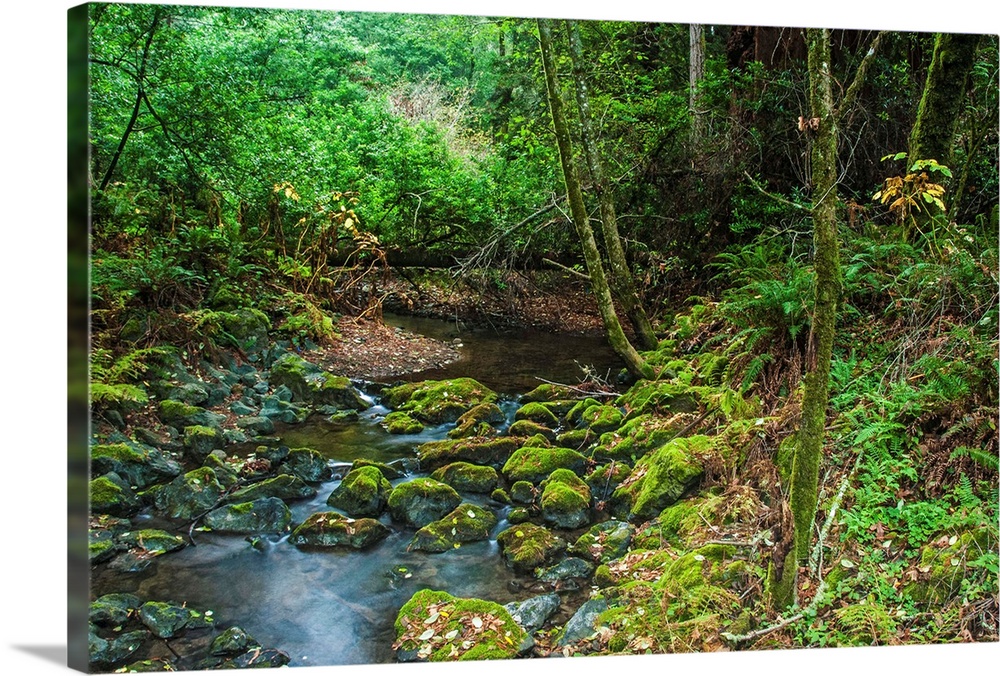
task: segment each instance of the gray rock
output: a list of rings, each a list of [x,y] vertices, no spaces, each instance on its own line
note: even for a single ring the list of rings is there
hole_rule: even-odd
[[[179,385],[171,389],[167,393],[167,398],[188,404],[200,406],[209,400],[209,391],[205,384],[194,382]]]
[[[585,533],[568,549],[569,553],[585,558],[596,563],[606,563],[624,556],[628,550],[635,528],[627,522],[615,520],[610,520],[593,526]]]
[[[170,518],[181,519],[190,519],[212,508],[222,496],[224,488],[211,468],[202,467],[176,478],[168,484],[156,486],[143,493],[143,496],[151,498],[156,509]]]
[[[274,433],[275,429],[274,423],[270,418],[263,416],[240,417],[236,422],[237,426],[248,433],[256,435],[266,435]]]
[[[212,618],[192,608],[154,601],[145,602],[139,609],[138,615],[143,624],[156,636],[160,638],[171,638],[184,629],[203,628],[212,625]]]
[[[514,602],[504,606],[516,622],[529,633],[533,632],[541,628],[548,619],[559,609],[561,602],[560,597],[553,593],[533,597],[522,602]]]
[[[316,489],[311,487],[299,478],[291,475],[283,474],[260,482],[234,492],[230,497],[229,502],[234,503],[253,501],[263,497],[276,497],[286,500],[298,499],[314,497],[317,493]]]
[[[286,458],[277,470],[281,473],[292,474],[307,482],[317,483],[330,480],[332,476],[332,471],[326,459],[316,450],[304,448],[290,450]]]
[[[264,395],[268,393],[270,386],[267,381],[260,381],[252,386],[253,391],[259,394]]]
[[[573,578],[587,578],[591,576],[595,568],[592,563],[576,557],[568,557],[557,564],[551,567],[543,569],[538,572],[537,576],[541,581],[552,582],[564,581]]]
[[[149,637],[149,633],[145,631],[132,631],[110,639],[105,639],[99,636],[92,624],[88,639],[89,664],[92,671],[109,671],[129,658],[137,652]]]
[[[596,632],[598,616],[609,608],[607,602],[603,597],[586,601],[570,619],[558,635],[555,645],[559,647],[563,647],[588,638]]]
[[[123,625],[127,620],[130,613],[140,607],[141,601],[136,595],[124,593],[112,593],[100,597],[90,603],[89,612],[89,621],[99,626],[114,627]]]
[[[215,531],[237,533],[281,533],[288,530],[291,522],[291,512],[285,503],[279,498],[267,497],[248,502],[226,505],[211,511],[204,518],[203,523]]]
[[[392,491],[388,500],[389,510],[395,520],[404,522],[419,529],[443,517],[457,507],[461,502],[460,496],[454,489],[446,484],[427,478],[419,478],[397,485]]]
[[[251,407],[241,401],[236,401],[229,405],[229,410],[237,416],[252,416],[257,413],[257,409]]]

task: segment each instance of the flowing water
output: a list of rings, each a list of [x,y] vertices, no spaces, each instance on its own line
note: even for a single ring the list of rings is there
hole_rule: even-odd
[[[389,537],[367,551],[344,550],[303,551],[287,543],[287,536],[265,536],[253,546],[246,537],[195,532],[195,545],[158,558],[142,572],[122,573],[103,566],[96,569],[92,583],[94,596],[112,592],[134,592],[142,598],[170,601],[213,612],[222,627],[238,624],[263,645],[288,652],[292,665],[328,665],[393,661],[394,620],[399,608],[420,588],[442,589],[456,596],[483,598],[503,603],[526,598],[540,591],[529,578],[515,576],[503,563],[495,540],[466,544],[442,555],[406,551],[414,530],[393,525],[386,514],[381,519],[394,530]],[[569,337],[533,332],[506,335],[482,331],[457,331],[454,324],[434,320],[391,317],[388,322],[434,337],[461,340],[463,359],[443,369],[409,376],[414,379],[472,376],[507,396],[501,407],[512,417],[518,395],[538,385],[538,378],[571,383],[579,380],[580,371],[573,359],[614,373],[621,365],[600,338]],[[311,447],[323,453],[334,466],[349,465],[354,459],[363,458],[396,464],[409,471],[403,481],[416,476],[415,448],[423,442],[445,438],[452,425],[429,428],[416,435],[388,435],[378,423],[388,410],[377,404],[352,423],[309,422],[279,431],[280,442],[291,447]],[[325,500],[340,481],[336,479],[319,486],[316,498],[290,503],[295,524],[314,512],[329,510]],[[462,495],[463,499],[486,505],[486,496]],[[502,508],[494,535],[508,525]],[[135,527],[157,527],[139,518]]]

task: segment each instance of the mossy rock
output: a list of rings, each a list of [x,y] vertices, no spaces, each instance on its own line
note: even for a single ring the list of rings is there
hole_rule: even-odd
[[[225,461],[225,457],[223,453],[219,452],[212,452],[205,459],[203,465],[210,468],[214,471],[219,482],[227,489],[231,488],[241,480],[237,468]]]
[[[532,572],[537,568],[550,562],[566,550],[566,542],[544,527],[529,523],[522,523],[508,528],[498,534],[497,539],[505,561],[517,572]]]
[[[519,445],[516,439],[505,437],[494,438],[484,437],[471,437],[473,438],[427,442],[417,448],[417,455],[421,468],[426,471],[432,471],[445,465],[458,461],[465,461],[473,464],[497,466],[505,462]]]
[[[575,473],[567,469],[556,469],[542,484],[542,492],[540,500],[542,518],[556,528],[567,529],[579,528],[590,522],[590,489]]]
[[[608,601],[600,596],[589,600],[582,604],[561,630],[555,633],[555,646],[562,647],[570,645],[591,637],[603,623],[601,616],[608,608]]]
[[[569,469],[577,473],[582,473],[586,466],[586,458],[581,454],[569,449],[558,448],[523,447],[513,452],[502,468],[502,472],[507,479],[512,482],[523,480],[538,483],[545,479],[556,469]]]
[[[328,497],[327,504],[332,507],[342,510],[352,517],[375,517],[381,514],[387,505],[392,486],[379,469],[372,466],[364,466],[350,471]]]
[[[617,407],[609,405],[594,405],[584,410],[580,417],[579,425],[590,429],[594,434],[598,435],[616,430],[621,425],[624,418],[623,414]]]
[[[160,419],[166,424],[181,429],[191,426],[197,426],[219,428],[226,419],[224,415],[211,412],[203,408],[174,400],[166,399],[160,402],[158,407]]]
[[[252,648],[260,648],[262,646],[244,630],[238,626],[228,628],[221,634],[214,639],[209,649],[209,653],[214,656],[231,656],[238,655]]]
[[[454,510],[441,519],[432,522],[418,530],[411,543],[410,548],[415,550],[436,553],[448,551],[460,547],[461,543],[488,540],[492,530],[497,524],[497,518],[491,511],[469,503],[462,503]]]
[[[142,529],[142,530],[123,532],[118,538],[119,542],[126,545],[130,548],[139,549],[149,556],[155,556],[179,550],[186,546],[187,542],[184,538],[159,529]]]
[[[650,452],[659,448],[679,434],[688,422],[679,422],[674,418],[665,418],[649,414],[644,414],[631,419],[614,432],[607,432],[601,435],[591,454],[594,459],[624,462],[631,465]]]
[[[104,627],[111,628],[122,626],[137,610],[141,606],[141,601],[136,595],[125,593],[111,593],[100,597],[90,603],[88,619],[91,623]]]
[[[507,519],[510,524],[518,524],[530,521],[532,517],[532,511],[525,507],[513,507],[508,514]]]
[[[321,405],[330,405],[345,409],[366,410],[370,405],[361,396],[348,378],[328,373],[294,353],[286,352],[272,364],[269,378],[272,387],[286,386],[292,393],[295,400],[316,406]]]
[[[415,418],[428,424],[436,425],[456,421],[460,416],[479,404],[496,402],[498,398],[497,394],[472,378],[457,378],[452,380],[436,381],[425,381],[405,384],[385,390],[383,394],[384,400],[390,408],[407,412]]]
[[[424,425],[419,421],[410,416],[407,412],[400,411],[388,413],[381,423],[382,427],[391,434],[396,435],[407,435],[418,434],[424,429]]]
[[[236,424],[238,428],[251,435],[269,435],[274,433],[276,429],[272,418],[264,415],[256,416],[250,416],[238,417]]]
[[[524,439],[522,443],[520,443],[520,447],[530,447],[549,448],[557,446],[549,436],[541,433],[537,433]],[[529,421],[523,421],[528,425],[534,425],[536,424]]]
[[[347,547],[353,549],[366,549],[386,538],[390,533],[389,529],[377,520],[370,518],[353,519],[335,512],[320,512],[310,515],[304,522],[294,529],[289,537],[289,542],[296,547],[307,547],[326,548]]]
[[[505,505],[509,505],[511,502],[511,498],[507,491],[502,488],[496,488],[490,495],[490,499],[498,503]]]
[[[156,510],[168,517],[176,519],[192,519],[217,505],[225,491],[212,468],[201,467],[178,477],[169,483],[153,487],[141,495],[150,497]]]
[[[308,404],[297,404],[281,400],[277,396],[271,395],[263,398],[260,412],[260,416],[268,419],[274,422],[280,422],[286,424],[298,424],[304,422],[313,413],[313,409]]]
[[[96,514],[107,514],[120,517],[127,517],[135,514],[141,509],[142,503],[140,499],[126,482],[116,474],[111,472],[92,480],[89,484],[89,498],[91,511]]]
[[[698,484],[704,473],[701,457],[714,452],[715,438],[699,435],[673,440],[637,462],[628,480],[616,489],[612,497],[612,507],[615,514],[630,521],[650,519],[667,507],[678,501],[692,488]]]
[[[171,459],[155,448],[135,443],[122,443],[93,445],[90,450],[91,474],[97,476],[113,472],[129,484],[139,489],[171,480],[181,473],[181,466],[175,460]]]
[[[492,492],[499,484],[499,476],[496,470],[490,466],[476,465],[461,461],[447,465],[436,470],[429,476],[433,479],[448,484],[458,491],[463,492],[488,494]]]
[[[211,615],[186,606],[178,606],[163,602],[155,601],[148,601],[141,606],[138,611],[138,617],[154,636],[165,639],[171,638],[179,634],[182,630],[204,628],[212,626],[213,622]]]
[[[389,495],[388,504],[390,513],[395,520],[419,528],[443,517],[457,507],[461,502],[461,498],[451,486],[429,478],[417,478],[396,486]]]
[[[394,644],[397,660],[439,662],[513,658],[529,649],[533,645],[528,635],[514,620],[504,607],[491,601],[455,597],[445,592],[425,589],[415,593],[401,608],[395,621],[396,640]]]
[[[206,457],[214,450],[222,449],[224,445],[223,435],[215,428],[198,425],[186,426],[183,431],[183,443],[186,453],[198,463],[203,463]]]
[[[569,553],[589,560],[596,563],[607,563],[625,555],[629,549],[635,529],[632,525],[626,522],[614,520],[609,520],[593,526],[576,540],[568,549]]]
[[[477,405],[460,416],[456,422],[455,428],[448,432],[448,436],[454,439],[475,436],[487,436],[493,432],[492,426],[505,422],[504,412],[494,403],[490,402]]]
[[[996,551],[997,543],[995,532],[988,527],[951,535],[943,535],[936,538],[921,548],[919,562],[916,567],[918,578],[906,584],[903,589],[903,594],[924,606],[937,606],[952,600],[959,591],[963,580],[968,576],[968,566],[970,562],[979,559],[985,552]]]
[[[314,497],[317,493],[316,489],[308,485],[299,477],[287,474],[280,474],[276,476],[254,484],[234,492],[228,497],[228,502],[251,502],[260,498],[269,497],[275,497],[285,500],[294,500]]]
[[[524,505],[529,505],[533,503],[537,496],[538,492],[533,484],[527,480],[515,481],[511,487],[511,498],[514,503]]]
[[[515,421],[528,420],[544,427],[551,428],[558,427],[559,423],[558,417],[542,403],[538,402],[531,402],[523,405],[515,412]]]
[[[549,446],[557,438],[557,433],[552,429],[534,421],[525,419],[516,421],[510,425],[507,431],[508,436],[515,437],[541,437],[545,441],[544,445]]]
[[[599,406],[603,403],[592,397],[588,397],[576,402],[565,415],[566,422],[573,426],[578,426],[581,421],[584,411],[594,406]]]
[[[581,451],[589,446],[599,438],[588,428],[570,430],[557,434],[555,441],[559,446]]]
[[[265,533],[282,533],[288,531],[291,521],[291,512],[285,503],[278,497],[267,497],[248,502],[225,505],[208,513],[203,520],[204,525],[215,531],[246,534]]]
[[[364,458],[357,458],[352,463],[350,469],[352,471],[361,467],[377,467],[387,479],[392,480],[398,479],[404,477],[404,472],[396,466]]]
[[[555,400],[568,400],[573,398],[574,394],[573,390],[566,386],[555,384],[543,383],[521,397],[521,401],[526,403],[539,402],[547,402]]]
[[[709,493],[682,500],[664,509],[654,522],[658,525],[659,536],[684,547],[689,547],[700,541],[704,541],[713,538],[713,528],[731,525],[735,523],[754,523],[761,512],[763,507],[756,491],[752,487],[746,486],[722,495]]]
[[[699,407],[699,400],[698,391],[687,385],[669,381],[655,381],[641,380],[633,386],[616,400],[616,405],[628,411],[628,419],[647,413],[692,413],[697,411]]]
[[[98,635],[92,624],[88,636],[88,659],[90,672],[106,672],[111,671],[118,665],[133,657],[145,644],[150,636],[149,632],[143,630],[126,632],[120,635],[105,639]]]
[[[333,472],[326,458],[317,450],[306,448],[290,449],[288,454],[277,470],[281,474],[290,474],[310,483],[319,483],[328,481],[332,478]]]
[[[625,481],[631,473],[632,469],[629,465],[622,462],[611,461],[613,462],[597,467],[583,478],[590,488],[593,498],[598,502],[608,500],[621,483]]]
[[[551,566],[545,568],[541,568],[536,571],[536,576],[541,582],[564,583],[575,578],[582,579],[588,579],[594,574],[595,566],[592,562],[576,557],[571,556],[563,559]]]

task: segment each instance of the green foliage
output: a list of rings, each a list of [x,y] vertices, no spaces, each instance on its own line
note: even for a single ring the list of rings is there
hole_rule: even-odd
[[[162,346],[132,350],[116,358],[109,349],[95,348],[91,354],[90,372],[91,384],[90,391],[91,403],[98,411],[107,408],[122,407],[126,408],[145,404],[148,400],[147,391],[136,382],[158,361],[171,352]]]

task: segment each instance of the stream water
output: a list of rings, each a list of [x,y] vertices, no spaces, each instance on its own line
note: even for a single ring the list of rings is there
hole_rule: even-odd
[[[222,627],[239,625],[264,646],[277,647],[290,655],[292,665],[326,665],[392,662],[393,622],[399,608],[420,588],[440,589],[457,596],[483,598],[506,604],[540,592],[529,578],[517,577],[504,565],[495,540],[468,544],[440,555],[406,551],[414,531],[392,523],[386,514],[381,519],[394,530],[388,538],[367,551],[301,551],[287,542],[287,536],[263,538],[254,548],[245,537],[195,532],[196,545],[159,558],[143,571],[125,574],[102,566],[94,571],[92,590],[95,596],[112,592],[132,592],[144,599],[170,601],[213,612]],[[516,334],[458,330],[454,324],[437,320],[389,317],[388,322],[432,337],[461,340],[463,359],[442,369],[410,375],[409,379],[471,376],[508,397],[502,406],[511,418],[519,395],[541,382],[537,378],[573,383],[582,373],[574,360],[614,373],[621,365],[600,337],[568,337],[529,331]],[[290,447],[314,447],[336,465],[349,465],[356,457],[400,464],[410,470],[405,480],[421,474],[415,470],[415,448],[423,442],[445,438],[452,425],[429,428],[416,435],[388,435],[378,423],[388,411],[377,403],[351,424],[312,422],[279,430],[280,442]],[[325,501],[340,479],[319,485],[316,498],[289,503],[296,524],[313,512],[330,510]],[[493,505],[500,521],[492,536],[506,527],[506,510]],[[486,496],[462,495],[463,499],[486,505]],[[155,527],[139,519],[137,527]]]

